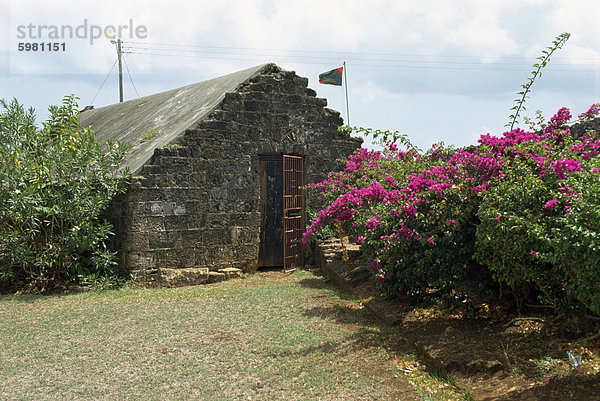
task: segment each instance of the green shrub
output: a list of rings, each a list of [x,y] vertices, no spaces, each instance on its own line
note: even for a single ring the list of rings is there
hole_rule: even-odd
[[[384,152],[360,149],[348,158],[344,172],[330,174],[327,180],[310,186],[324,193],[327,206],[316,214],[304,237],[305,241],[326,227],[340,226],[362,245],[363,258],[383,292],[389,296],[428,296],[430,288],[449,291],[478,291],[490,286],[494,279],[502,285],[509,285],[519,302],[534,294],[541,303],[554,307],[558,311],[577,308],[600,314],[600,138],[592,131],[573,139],[567,126],[572,116],[567,108],[562,108],[547,122],[537,113],[536,120],[525,119],[532,127],[531,132],[514,127],[533,84],[555,51],[561,48],[571,35],[564,32],[543,53],[519,95],[508,124],[510,130],[497,137],[488,134],[480,136],[479,145],[456,149],[435,145],[425,155],[412,146],[405,135],[359,128],[354,130],[383,137]],[[588,121],[600,115],[600,104],[594,104],[578,119]],[[409,150],[400,151],[395,142]]]
[[[583,306],[594,313],[600,312],[600,276],[599,246],[600,226],[600,141],[592,132],[574,140],[566,126],[571,116],[564,107],[535,133],[517,129],[506,132],[500,137],[484,135],[479,140],[480,145],[457,149],[436,145],[424,154],[411,150],[403,151],[390,142],[383,152],[361,149],[348,158],[344,172],[331,174],[327,180],[311,186],[325,194],[328,206],[317,213],[305,235],[305,240],[327,227],[343,226],[346,233],[362,245],[363,260],[384,294],[391,297],[402,296],[424,298],[435,288],[438,294],[455,291],[473,293],[491,289],[493,280],[511,287],[521,302],[529,295],[537,295],[540,302],[561,309]],[[591,119],[598,114],[600,106],[594,104],[584,116]]]
[[[35,115],[32,109],[27,110],[15,100],[9,103],[1,101],[3,109],[0,115],[0,280],[23,280],[30,289],[42,291],[76,279],[78,275],[94,273],[112,275],[118,273],[113,254],[105,245],[111,233],[111,226],[99,217],[112,198],[125,190],[127,171],[119,173],[118,167],[124,158],[126,148],[119,143],[108,142],[103,150],[90,129],[81,127],[75,96],[66,96],[61,106],[50,106],[50,118],[38,128],[35,124]]]
[[[473,154],[463,149],[455,150],[438,144],[422,155],[403,138],[402,145],[409,149],[403,152],[393,142],[386,142],[384,152],[361,149],[349,158],[344,172],[331,174],[327,180],[313,186],[323,192],[329,203],[327,208],[319,212],[305,235],[305,240],[327,227],[341,225],[353,240],[362,244],[363,261],[371,271],[382,292],[388,297],[409,296],[421,298],[431,286],[449,292],[455,289],[478,288],[489,281],[489,274],[472,258],[479,197],[473,189],[474,184],[465,180],[473,168]]]
[[[510,286],[521,298],[525,298],[530,290],[538,292],[542,303],[559,308],[571,307],[577,301],[595,313],[600,313],[600,174],[597,170],[600,166],[596,148],[600,145],[597,140],[573,141],[568,131],[561,133],[559,144],[553,136],[539,142],[522,144],[514,148],[514,152],[521,155],[505,165],[503,177],[496,182],[486,194],[480,208],[481,223],[477,229],[476,258],[490,268],[497,280]],[[568,160],[573,170],[567,174],[552,166],[566,165]]]

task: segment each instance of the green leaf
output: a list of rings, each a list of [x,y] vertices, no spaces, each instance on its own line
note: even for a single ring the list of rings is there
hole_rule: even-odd
[[[553,46],[549,46],[541,52],[546,56],[540,56],[535,59],[540,60],[542,64],[538,63],[533,64],[534,71],[531,71],[531,77],[528,77],[525,84],[520,86],[526,90],[523,92],[516,93],[523,96],[515,101],[516,107],[511,108],[511,110],[525,110],[524,103],[528,97],[526,95],[536,79],[542,77],[541,69],[545,67],[550,59],[550,55],[556,50],[561,48],[565,41],[570,37],[570,33],[563,33],[555,38],[553,41]],[[515,115],[508,116],[510,121],[508,125],[513,128],[519,113],[518,111]]]

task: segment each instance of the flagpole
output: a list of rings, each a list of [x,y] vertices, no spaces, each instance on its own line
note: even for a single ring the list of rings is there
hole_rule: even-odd
[[[343,65],[345,87],[346,105],[347,117],[347,121],[346,125],[350,126],[349,110],[348,103],[348,95],[347,76],[347,70],[346,63],[344,60]]]

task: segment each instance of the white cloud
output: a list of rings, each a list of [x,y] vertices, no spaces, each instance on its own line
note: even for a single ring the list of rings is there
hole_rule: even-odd
[[[510,38],[509,32],[501,25],[500,19],[502,11],[499,2],[493,1],[469,3],[460,19],[460,23],[452,30],[447,34],[448,42],[463,48],[465,52],[471,55],[477,55],[481,57],[499,57],[516,53],[518,46],[516,42]]]
[[[104,38],[91,46],[84,40],[70,40],[66,52],[53,55],[16,53],[14,36],[16,24],[81,24],[87,17],[88,23],[102,26],[127,23],[130,19],[148,29],[148,38],[139,41],[153,44],[150,50],[136,49],[137,53],[151,52],[156,54],[126,54],[126,60],[140,95],[146,95],[221,75],[272,60],[310,79],[311,86],[328,99],[331,107],[345,113],[343,89],[316,84],[318,74],[348,61],[352,125],[404,130],[417,136],[423,147],[440,140],[458,144],[470,142],[487,127],[502,129],[513,95],[527,76],[535,59],[557,34],[568,30],[573,36],[551,62],[529,101],[532,110],[569,102],[580,112],[579,102],[589,103],[600,94],[600,72],[581,72],[581,64],[590,64],[587,70],[600,71],[600,26],[597,22],[599,7],[597,1],[434,0],[347,0],[342,2],[265,0],[184,0],[173,3],[156,0],[108,0],[103,2],[37,1],[13,1],[5,5],[8,12],[0,20],[0,30],[4,26],[8,39],[0,43],[0,49],[11,49],[10,58],[0,58],[2,97],[23,97],[40,110],[66,93],[74,92],[89,102],[115,60],[115,48]],[[114,70],[94,103],[98,105],[115,101],[116,70]],[[126,99],[134,95],[125,70]]]

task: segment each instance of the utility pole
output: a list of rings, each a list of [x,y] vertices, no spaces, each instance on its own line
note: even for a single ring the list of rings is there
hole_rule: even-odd
[[[122,43],[120,38],[116,40],[118,41],[112,40],[111,39],[111,43],[117,45],[118,66],[119,70],[119,101],[123,103],[123,92],[122,71],[122,52],[121,45]]]
[[[120,102],[123,102],[123,91],[122,70],[122,56],[121,45],[121,41],[120,37],[117,41],[118,64],[119,70],[119,96]]]

